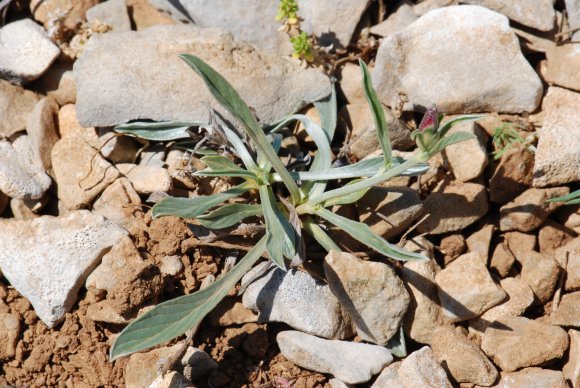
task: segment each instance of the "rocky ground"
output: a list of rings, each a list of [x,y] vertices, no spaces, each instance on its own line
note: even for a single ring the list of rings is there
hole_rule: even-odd
[[[437,0],[388,2],[364,0],[298,1],[303,30],[315,35],[321,48],[315,67],[290,58],[289,39],[274,20],[278,1],[116,0],[0,1],[4,22],[0,36],[0,385],[19,387],[187,387],[323,387],[580,387],[580,207],[546,201],[577,190],[580,172],[580,30],[580,0],[551,1]],[[206,319],[190,342],[182,337],[164,346],[109,363],[108,352],[113,339],[132,319],[160,302],[198,290],[224,272],[256,242],[261,225],[242,225],[225,233],[208,233],[174,217],[151,218],[150,206],[166,194],[185,197],[221,192],[233,182],[191,176],[191,171],[204,165],[170,142],[149,142],[115,134],[112,127],[135,119],[205,121],[214,102],[200,79],[176,56],[182,53],[196,54],[216,68],[235,86],[263,124],[273,123],[292,112],[301,111],[316,119],[312,103],[329,96],[335,79],[340,112],[333,150],[354,162],[380,151],[373,120],[362,90],[358,57],[368,62],[389,123],[393,147],[404,155],[415,148],[410,136],[426,108],[434,104],[449,116],[478,112],[483,118],[454,128],[474,134],[476,138],[447,148],[420,178],[398,177],[370,191],[357,205],[336,210],[370,225],[375,233],[429,257],[430,261],[395,263],[333,230],[344,252],[327,254],[311,241],[304,269],[283,272],[264,261],[242,280],[243,296],[233,291]],[[296,126],[282,144],[290,156],[315,150],[302,128]],[[403,329],[407,355],[393,345]]]

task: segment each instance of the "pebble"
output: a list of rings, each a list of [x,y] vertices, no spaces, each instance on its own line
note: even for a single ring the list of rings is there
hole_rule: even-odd
[[[547,70],[545,74],[545,78],[548,83],[552,85],[557,85],[569,89],[580,91],[580,74],[574,70],[580,68],[580,48],[574,44],[566,44],[568,45],[556,46],[546,52],[547,60]]]
[[[485,132],[477,123],[473,122],[463,122],[452,127],[448,133],[449,135],[460,132],[465,132],[474,135],[474,139],[469,140],[446,147],[442,154],[445,164],[457,179],[463,182],[468,182],[480,176],[483,172],[488,163],[488,156],[486,148],[487,140],[487,136]]]
[[[145,352],[132,354],[129,359],[125,367],[125,383],[127,388],[134,388],[149,387],[162,373],[164,369],[169,369],[170,365],[166,365],[180,352],[182,344],[179,343],[170,347],[163,347]]]
[[[499,388],[517,387],[536,388],[566,388],[568,387],[564,380],[562,372],[553,370],[534,367],[530,368],[525,368],[516,372],[511,372],[507,373],[501,372],[498,384],[493,386]]]
[[[466,252],[467,245],[464,236],[458,233],[454,233],[452,234],[448,234],[443,237],[442,238],[439,245],[442,253],[444,253],[444,266],[454,260],[462,254]]]
[[[208,108],[205,102],[217,105],[201,79],[178,55],[185,52],[199,56],[217,70],[232,84],[249,106],[253,106],[262,123],[272,123],[312,102],[325,98],[332,91],[329,78],[316,69],[301,69],[299,65],[278,56],[264,53],[246,44],[234,42],[231,36],[218,29],[194,27],[189,25],[159,25],[143,31],[122,32],[95,36],[89,40],[81,57],[75,62],[74,69],[77,85],[77,113],[81,125],[102,127],[116,125],[135,119],[198,121],[205,122],[208,118]],[[139,63],[139,71],[135,71],[135,63]],[[171,90],[171,99],[167,95],[167,90]]]
[[[494,283],[479,253],[468,253],[461,256],[452,262],[444,269],[437,273],[435,279],[438,289],[439,297],[445,316],[453,322],[459,322],[477,317],[492,307],[497,305],[505,300],[508,294]]]
[[[209,314],[209,320],[212,325],[217,327],[234,325],[254,322],[258,322],[258,315],[245,307],[239,299],[234,297],[227,297],[219,303]]]
[[[492,176],[489,180],[489,189],[490,201],[499,204],[504,204],[512,200],[522,193],[532,185],[534,162],[534,154],[528,148],[517,142],[514,142],[509,149],[501,158]]]
[[[534,251],[530,251],[524,256],[516,256],[516,260],[520,261],[521,267],[521,279],[529,285],[538,301],[543,304],[550,300],[557,285],[561,270],[558,264],[551,255],[542,254]]]
[[[439,362],[449,373],[453,380],[459,383],[470,383],[485,386],[491,386],[498,377],[498,373],[495,367],[479,347],[451,327],[438,327],[433,334],[433,340],[431,346],[435,357]]]
[[[86,15],[87,21],[91,24],[95,21],[100,22],[112,27],[112,31],[118,32],[121,31],[131,31],[131,22],[126,8],[125,0],[110,0],[96,5],[86,11]]]
[[[167,169],[163,168],[132,164],[132,163],[115,164],[121,174],[127,177],[133,186],[137,193],[146,195],[156,192],[168,192],[172,186],[171,178]]]
[[[71,210],[89,206],[92,201],[108,186],[119,177],[119,171],[102,157],[96,150],[87,143],[80,133],[75,133],[60,139],[54,146],[51,153],[54,176],[58,186],[58,196],[67,208]]]
[[[376,25],[371,27],[370,32],[373,34],[383,37],[387,37],[395,34],[403,30],[417,20],[418,16],[413,9],[414,4],[408,0],[402,0],[397,3],[390,14],[388,16],[386,20]]]
[[[380,149],[375,123],[371,110],[366,100],[363,102],[347,105],[341,110],[340,116],[352,130],[349,142],[349,148],[352,155],[357,159],[362,159]],[[406,125],[400,120],[387,108],[383,108],[387,122],[392,148],[400,150],[408,150],[416,144],[410,139],[410,131]]]
[[[45,171],[49,171],[52,167],[51,156],[51,152],[52,148],[59,138],[55,121],[58,110],[58,104],[51,98],[43,97],[36,105],[34,109],[29,116],[27,122],[27,133],[41,162],[42,166]]]
[[[169,371],[162,376],[158,376],[147,388],[192,388],[191,381],[178,372],[174,371]]]
[[[534,321],[523,317],[512,317],[504,316],[496,320],[488,327],[483,335],[482,344],[483,351],[505,372],[511,372],[521,368],[541,365],[553,360],[560,359],[568,349],[569,341],[567,333],[559,327]]]
[[[500,13],[506,16],[510,19],[525,26],[533,28],[542,31],[551,31],[555,26],[556,14],[552,0],[537,0],[532,2],[522,1],[508,2],[500,0],[462,0],[462,3],[480,5]]]
[[[181,257],[177,255],[172,255],[170,256],[164,256],[161,263],[160,270],[162,274],[170,276],[175,276],[184,270],[184,266],[181,260]]]
[[[0,117],[0,137],[8,137],[17,132],[26,128],[28,116],[34,109],[39,98],[34,92],[28,90],[4,80],[0,79],[0,111],[4,113]]]
[[[332,251],[324,258],[324,269],[327,281],[331,291],[352,317],[359,337],[366,341],[385,346],[392,337],[397,333],[409,304],[410,298],[402,282],[397,276],[392,268],[384,263],[364,261],[349,253]]]
[[[392,362],[393,358],[390,352],[385,348],[381,346],[343,341],[322,339],[308,334],[296,331],[283,331],[278,334],[276,338],[278,345],[283,356],[296,365],[321,373],[328,373],[347,384],[359,384],[369,381],[373,375],[378,374],[384,367]]]
[[[473,233],[466,239],[466,243],[470,252],[474,252],[479,253],[485,265],[487,265],[489,254],[489,249],[494,232],[496,228],[493,224],[486,224],[477,231]]]
[[[580,1],[576,0],[565,0],[565,4],[568,18],[568,22],[570,29],[580,28]],[[580,29],[572,34],[572,40],[576,41],[580,39]]]
[[[576,238],[566,244],[558,248],[554,253],[554,257],[560,266],[563,266],[567,256],[566,271],[566,276],[564,286],[566,291],[580,290],[580,239]]]
[[[96,322],[100,322],[109,323],[117,325],[126,325],[130,323],[131,319],[130,317],[128,318],[121,314],[117,312],[114,306],[110,302],[110,300],[103,300],[93,304],[90,304],[87,308],[86,312],[86,316],[90,319]]]
[[[329,286],[315,279],[307,273],[295,270],[284,271],[278,268],[272,268],[264,275],[249,285],[243,295],[243,303],[245,307],[259,313],[258,322],[283,322],[298,330],[325,338],[338,339],[350,338],[354,333],[354,328],[350,317],[338,300],[332,293]],[[242,286],[248,281],[243,279],[252,274],[248,273],[242,280]]]
[[[509,231],[516,230],[522,232],[530,232],[540,227],[550,214],[562,205],[562,203],[555,203],[545,202],[549,199],[565,195],[571,191],[568,187],[557,187],[544,189],[534,188],[528,189],[513,200],[500,208],[500,227],[501,231]]]
[[[539,231],[538,238],[539,249],[540,253],[553,255],[558,248],[565,245],[576,236],[576,234],[562,225],[550,219],[547,219]]]
[[[62,138],[67,136],[77,131],[82,131],[83,128],[78,121],[76,107],[74,104],[66,104],[59,109],[58,116],[58,124],[60,136]]]
[[[340,81],[337,85],[343,93],[349,105],[359,106],[362,110],[362,104],[368,104],[362,86],[362,73],[360,68],[358,65],[351,63],[346,63],[342,69],[340,74],[341,76]]]
[[[184,373],[189,380],[195,381],[209,374],[213,370],[218,368],[218,363],[212,359],[210,355],[203,351],[190,345],[181,359],[181,363],[184,367]]]
[[[40,161],[34,149],[34,145],[29,136],[23,135],[17,138],[11,143],[6,140],[0,140],[0,191],[12,198],[25,199],[39,199],[43,197],[51,185],[52,182],[49,176],[45,174]]]
[[[569,380],[573,387],[580,387],[580,331],[570,329],[568,333],[570,340],[570,346],[568,355],[568,359],[562,370],[562,372],[566,380]]]
[[[402,362],[398,370],[399,378],[403,382],[403,388],[420,387],[452,388],[452,386],[444,370],[437,361],[430,347],[426,346],[412,353],[406,358]]]
[[[60,50],[49,38],[43,28],[30,19],[22,19],[3,26],[0,30],[0,76],[16,84],[22,85],[34,80],[41,76],[49,67],[60,54]]]
[[[530,251],[534,251],[537,244],[537,239],[534,234],[530,234],[518,232],[509,232],[504,234],[504,238],[507,245],[510,251],[518,261],[524,261],[526,256]]]
[[[388,240],[389,240],[401,234],[408,229],[421,213],[423,209],[421,200],[417,191],[411,188],[403,187],[392,187],[388,188],[378,187],[372,187],[356,204],[359,215],[359,221],[369,225],[372,231],[376,234]]]
[[[81,129],[82,135],[89,145],[96,149],[99,149],[102,156],[109,161],[116,164],[133,163],[137,158],[137,156],[142,145],[137,142],[130,136],[116,136],[118,135],[108,129],[100,128],[96,130],[92,128]]]
[[[16,348],[20,334],[21,326],[19,319],[13,315],[5,312],[0,312],[0,360],[4,361],[13,358],[16,354]]]
[[[435,103],[440,111],[450,114],[459,114],[496,111],[519,113],[523,111],[533,112],[538,107],[543,91],[541,80],[522,54],[516,35],[511,31],[507,17],[480,6],[462,5],[441,8],[428,12],[403,31],[383,40],[377,54],[376,64],[372,74],[374,85],[382,102],[391,107],[398,106],[401,92],[409,98],[403,107],[406,110],[421,111]]]
[[[569,327],[580,328],[580,291],[578,292],[568,293],[562,296],[557,309],[550,315],[550,322],[554,325]]]
[[[112,246],[126,234],[124,230],[102,217],[86,211],[73,211],[62,217],[43,216],[29,221],[21,221],[5,220],[0,223],[0,244],[3,248],[0,252],[0,267],[4,276],[8,279],[11,285],[31,302],[39,318],[50,328],[64,319],[65,314],[71,309],[76,300],[78,290],[91,270],[96,267],[104,251]]]
[[[417,227],[418,233],[439,234],[461,231],[470,225],[474,223],[488,212],[488,201],[485,186],[477,183],[466,183],[444,180],[427,196],[423,203],[423,214],[429,214],[429,217]]]
[[[384,368],[371,387],[372,388],[404,388],[403,383],[398,373],[398,370],[402,362],[398,361],[391,364]]]
[[[580,106],[580,97],[578,93],[551,85],[543,101],[542,108],[545,113],[543,126],[538,131],[538,142],[533,173],[533,185],[537,187],[554,186],[580,180],[580,129],[577,124],[580,120],[580,112],[577,107]],[[563,132],[567,136],[562,136]]]

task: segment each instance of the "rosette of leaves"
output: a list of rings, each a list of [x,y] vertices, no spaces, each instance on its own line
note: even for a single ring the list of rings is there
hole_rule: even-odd
[[[327,251],[340,249],[324,229],[323,224],[333,224],[372,249],[392,259],[404,261],[427,259],[420,254],[409,252],[394,245],[372,232],[366,224],[333,213],[329,207],[357,202],[372,187],[398,175],[414,175],[422,173],[429,167],[424,162],[447,145],[471,138],[471,135],[458,133],[445,137],[444,132],[456,122],[477,119],[477,116],[463,116],[443,125],[444,131],[434,134],[429,141],[422,139],[419,154],[405,161],[392,155],[387,124],[383,109],[373,88],[369,72],[364,62],[360,62],[363,75],[363,87],[373,115],[383,155],[338,168],[332,168],[332,155],[330,147],[336,124],[336,98],[334,93],[326,100],[315,104],[321,116],[320,126],[303,115],[292,115],[283,120],[266,134],[248,107],[228,81],[202,60],[192,55],[181,55],[182,59],[200,76],[217,102],[239,122],[249,141],[225,125],[219,125],[219,129],[241,162],[240,166],[223,155],[208,155],[201,159],[208,168],[194,173],[199,176],[218,176],[239,179],[241,183],[229,190],[214,195],[191,198],[165,198],[154,206],[152,212],[154,217],[171,215],[196,220],[206,227],[216,229],[229,227],[250,216],[261,216],[265,225],[265,234],[231,270],[205,289],[161,303],[129,324],[114,341],[110,355],[113,359],[142,350],[175,338],[199,323],[229,292],[241,278],[265,253],[279,267],[285,270],[288,263],[295,265],[300,264],[304,254],[301,249],[303,232],[308,233]],[[300,121],[316,144],[317,151],[307,171],[289,171],[277,154],[281,144],[280,129],[295,121]],[[193,123],[135,123],[117,127],[117,132],[128,133],[150,139],[171,138],[183,138]],[[251,191],[258,193],[259,204],[225,202]],[[352,179],[349,183],[331,190],[326,189],[328,182],[339,179]]]

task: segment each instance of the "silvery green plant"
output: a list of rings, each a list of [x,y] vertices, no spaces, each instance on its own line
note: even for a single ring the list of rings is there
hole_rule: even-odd
[[[330,145],[336,125],[336,99],[334,93],[326,100],[315,104],[321,116],[321,126],[303,115],[290,115],[266,133],[248,107],[228,81],[202,60],[194,56],[185,54],[180,56],[202,79],[217,102],[237,120],[248,138],[247,142],[233,129],[221,124],[213,124],[240,160],[241,166],[221,154],[206,155],[200,159],[208,167],[193,174],[202,177],[228,177],[241,180],[240,184],[228,190],[217,194],[192,198],[167,197],[156,204],[152,210],[153,217],[174,216],[195,220],[209,229],[220,229],[232,226],[248,217],[259,216],[264,220],[265,234],[232,269],[205,289],[161,303],[129,324],[117,337],[111,349],[110,356],[112,360],[165,342],[183,334],[196,325],[222,300],[252,266],[265,254],[279,267],[286,271],[288,262],[293,266],[300,264],[303,258],[301,246],[303,232],[308,233],[327,251],[340,249],[324,229],[323,224],[335,225],[357,240],[389,258],[402,261],[426,259],[422,254],[405,251],[372,232],[368,225],[333,213],[329,207],[354,203],[364,196],[370,188],[398,175],[418,175],[428,168],[425,162],[448,145],[472,138],[470,134],[460,132],[447,136],[447,132],[455,123],[479,118],[475,116],[461,116],[441,125],[441,115],[430,125],[421,125],[415,136],[420,149],[416,155],[406,160],[393,156],[384,112],[373,87],[366,64],[360,61],[363,77],[363,88],[373,114],[383,155],[333,169]],[[317,150],[308,171],[290,171],[278,156],[282,138],[280,130],[294,121],[300,121],[317,146]],[[153,140],[173,140],[187,136],[187,128],[200,123],[135,123],[119,126],[115,130]],[[259,204],[225,202],[249,192],[258,192]],[[328,190],[327,182],[340,179],[352,179],[348,184]],[[288,192],[287,198],[275,194]]]

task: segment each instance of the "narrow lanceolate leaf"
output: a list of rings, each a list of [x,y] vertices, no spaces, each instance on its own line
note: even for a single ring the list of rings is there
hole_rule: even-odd
[[[261,215],[262,213],[261,206],[252,204],[228,204],[221,207],[206,214],[197,217],[196,220],[202,225],[211,229],[223,229],[234,225],[249,217]]]
[[[195,56],[186,54],[179,55],[202,79],[215,99],[231,114],[238,119],[256,146],[272,164],[273,168],[280,176],[283,182],[290,192],[294,202],[297,203],[300,199],[300,193],[298,187],[268,141],[262,129],[249,108],[229,82],[210,66],[199,58]]]
[[[562,202],[566,205],[571,205],[580,203],[580,190],[576,190],[567,195],[559,197],[548,199],[547,202]]]
[[[449,130],[455,125],[458,123],[463,122],[474,121],[479,119],[483,117],[484,116],[478,115],[463,115],[454,118],[450,120],[441,126],[437,131],[439,137],[444,137]]]
[[[207,176],[214,177],[218,176],[239,177],[256,181],[258,179],[255,173],[246,170],[237,165],[226,157],[218,155],[212,155],[201,158],[201,161],[207,165],[209,169],[202,170],[195,173],[196,176]]]
[[[429,151],[432,156],[444,150],[448,146],[461,142],[473,139],[475,138],[475,135],[467,132],[457,132],[450,135],[446,136],[438,141],[436,145]]]
[[[303,223],[303,229],[317,241],[325,250],[329,252],[332,250],[341,251],[340,247],[333,241],[327,233],[310,218],[306,218]]]
[[[246,255],[241,261],[222,277],[206,288],[192,294],[179,297],[156,306],[129,324],[119,335],[111,347],[110,356],[111,360],[161,344],[183,334],[192,327],[200,322],[235,286],[238,281],[253,265],[260,257],[265,250],[266,239],[264,236]]]
[[[282,269],[286,269],[284,261],[284,257],[292,259],[296,253],[295,244],[295,233],[293,228],[289,221],[284,216],[278,208],[272,191],[270,186],[261,185],[259,189],[260,198],[263,209],[262,209],[266,225],[267,237],[267,250],[273,262]]]
[[[249,151],[246,146],[236,133],[226,126],[221,126],[221,129],[224,133],[228,141],[234,148],[247,169],[256,169],[257,166]]]
[[[328,142],[331,143],[333,138],[336,127],[337,121],[337,109],[336,90],[335,85],[333,82],[332,87],[331,95],[323,100],[318,101],[314,102],[314,105],[317,110],[320,117],[321,127],[326,134]]]
[[[373,115],[376,128],[377,136],[383,152],[385,165],[389,164],[392,158],[392,154],[388,126],[383,109],[376,92],[372,84],[370,73],[364,61],[358,60],[363,74],[363,87],[368,103]]]
[[[191,137],[187,131],[191,126],[193,128],[204,124],[200,122],[183,122],[172,121],[168,122],[136,122],[120,125],[115,127],[114,130],[119,133],[131,134],[140,138],[153,141],[169,141],[187,138]]]
[[[418,253],[410,252],[391,244],[381,237],[372,232],[368,225],[358,222],[349,219],[338,215],[324,208],[320,208],[314,213],[331,223],[342,229],[352,237],[364,244],[380,253],[393,259],[402,261],[421,260],[426,260],[426,257]]]
[[[251,186],[246,182],[229,190],[216,194],[208,196],[203,196],[191,198],[182,198],[168,197],[163,199],[154,206],[152,210],[153,217],[168,216],[174,216],[184,218],[194,218],[202,214],[211,208],[230,199],[238,196],[250,190]]]
[[[329,200],[324,202],[323,207],[329,207],[337,205],[343,205],[350,204],[356,202],[360,199],[367,193],[370,188],[366,188],[343,196],[333,198]],[[354,184],[361,180],[359,179],[350,182],[346,185]]]

